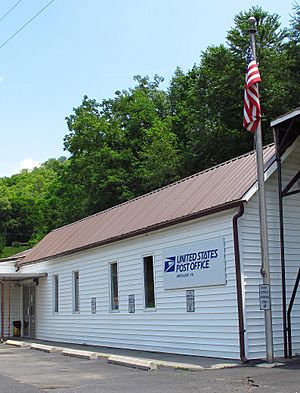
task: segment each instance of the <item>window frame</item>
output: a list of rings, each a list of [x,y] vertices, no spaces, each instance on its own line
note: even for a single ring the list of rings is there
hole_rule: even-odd
[[[117,313],[120,312],[120,303],[119,284],[119,265],[118,261],[111,261],[113,262],[109,262],[108,265],[109,273],[108,271],[109,277],[109,311],[113,313]],[[117,308],[115,308],[112,306],[116,303],[113,302],[114,295],[113,284],[114,283],[112,273],[112,266],[115,265],[116,265],[117,282],[117,300],[118,298]]]
[[[142,256],[142,261],[143,281],[143,299],[144,311],[150,312],[152,311],[156,311],[157,309],[156,295],[155,276],[155,257],[153,253],[151,254],[146,254]],[[145,267],[145,259],[147,258],[152,258],[152,265],[153,285],[153,295],[154,305],[152,306],[147,305],[147,301],[146,294],[147,286],[146,277],[145,272],[146,274]]]
[[[76,270],[72,271],[72,296],[73,314],[79,314],[80,312],[80,274],[79,270]],[[76,292],[78,292],[78,296],[76,296]],[[76,282],[78,282],[78,286],[75,285],[77,285]],[[77,278],[74,276],[77,275]],[[77,301],[75,300],[78,299]]]

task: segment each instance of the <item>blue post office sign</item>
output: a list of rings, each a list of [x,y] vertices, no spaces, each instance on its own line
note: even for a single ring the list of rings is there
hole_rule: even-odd
[[[173,247],[163,250],[164,289],[177,289],[204,286],[208,286],[226,284],[224,245],[224,238],[216,238],[210,240]]]

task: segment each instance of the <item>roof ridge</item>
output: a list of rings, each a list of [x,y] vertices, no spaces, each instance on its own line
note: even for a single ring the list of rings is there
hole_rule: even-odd
[[[254,154],[255,150],[251,151],[243,154],[237,157],[235,157],[226,161],[209,168],[203,170],[194,174],[190,175],[175,182],[169,184],[162,187],[149,192],[124,202],[101,211],[80,219],[73,222],[52,230],[50,233],[61,229],[66,227],[71,226],[102,214],[106,213],[115,209],[129,204],[137,200],[139,200],[159,192],[163,190],[184,182],[193,178],[217,169],[230,163],[241,159]],[[263,150],[267,149],[274,145],[274,143],[271,143],[263,147]]]

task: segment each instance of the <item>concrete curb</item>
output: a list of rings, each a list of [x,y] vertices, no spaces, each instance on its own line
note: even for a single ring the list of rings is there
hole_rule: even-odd
[[[14,340],[7,340],[5,343],[5,344],[14,346],[19,347],[25,349],[30,349],[30,344],[25,342]]]
[[[207,366],[207,367],[194,364],[186,363],[182,363],[163,361],[155,361],[158,367],[168,367],[176,369],[180,369],[192,371],[208,370],[215,369],[220,369],[236,367],[239,365],[236,363],[226,363],[214,364],[210,366]]]
[[[107,353],[97,352],[96,352],[98,359],[101,358],[108,359],[111,355]]]
[[[154,361],[150,360],[136,358],[123,356],[114,355],[110,355],[108,358],[108,363],[110,363],[125,366],[136,368],[149,371],[156,370],[157,370],[157,365]]]
[[[59,352],[63,355],[72,357],[76,357],[89,360],[96,360],[100,358],[106,358],[108,363],[114,364],[151,371],[166,367],[169,368],[191,371],[197,371],[213,369],[220,369],[233,367],[237,367],[238,363],[222,363],[205,366],[187,363],[183,363],[168,361],[153,359],[138,358],[129,356],[113,355],[106,353],[89,351],[49,345],[36,343],[25,342],[14,340],[8,340],[4,343],[25,349],[33,349],[43,351],[48,353]],[[259,366],[263,368],[263,365]]]
[[[66,356],[77,357],[92,360],[96,360],[98,357],[97,353],[89,351],[79,350],[66,348],[64,349],[63,349],[61,353]]]
[[[61,348],[53,346],[46,345],[42,344],[34,343],[30,345],[30,348],[33,349],[43,351],[49,353],[57,352],[62,351],[63,351],[63,348]]]
[[[236,363],[221,363],[212,365],[207,369],[215,369],[213,370],[219,369],[230,368],[237,367],[240,365]]]
[[[279,362],[274,362],[272,363],[261,363],[256,365],[255,367],[264,368],[271,368],[285,366],[285,363]]]
[[[163,368],[165,367],[169,368],[186,370],[193,371],[197,371],[204,370],[205,368],[205,367],[198,365],[186,363],[180,363],[165,361],[155,361],[155,362],[159,368]]]

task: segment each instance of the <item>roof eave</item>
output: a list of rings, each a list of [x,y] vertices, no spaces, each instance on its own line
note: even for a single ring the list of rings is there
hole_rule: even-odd
[[[274,154],[265,165],[264,174],[264,181],[265,181],[276,171],[277,167],[277,159],[275,154]],[[258,184],[257,179],[252,185],[244,194],[241,199],[247,202],[248,202],[253,195],[257,192],[258,188]],[[293,150],[296,142],[294,142],[283,154],[281,158],[283,162],[288,157]]]
[[[11,256],[11,257],[2,258],[0,259],[0,263],[8,262],[12,262],[20,260],[26,257],[24,256],[20,257],[19,255],[19,257],[15,257]]]
[[[290,119],[300,114],[300,107],[299,107],[275,119],[270,123],[271,127],[273,127]]]

